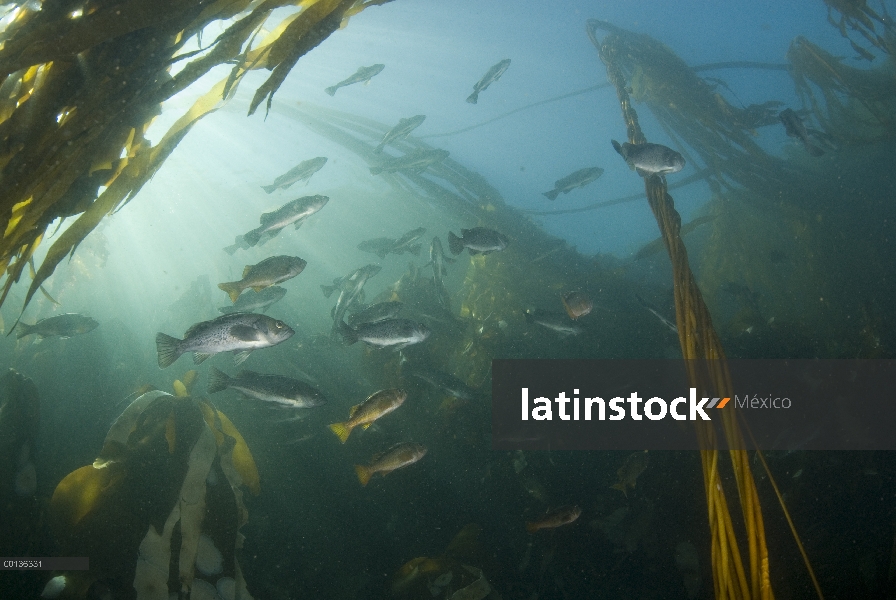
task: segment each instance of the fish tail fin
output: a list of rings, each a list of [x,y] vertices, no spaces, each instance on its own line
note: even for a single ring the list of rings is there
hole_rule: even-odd
[[[558,192],[560,191],[555,189],[548,192],[543,193],[543,195],[552,201],[556,199],[560,192]]]
[[[616,151],[618,153],[624,158],[625,157],[621,146],[616,140],[611,140],[613,147]]]
[[[231,379],[228,375],[213,366],[210,371],[207,393],[212,394],[224,390],[229,386]]]
[[[334,285],[330,286],[324,285],[320,285],[320,287],[323,293],[326,298],[329,298],[332,294],[337,288],[338,286]]]
[[[260,228],[247,232],[243,236],[243,240],[250,246],[255,246],[259,241],[261,237],[264,232]]]
[[[377,167],[370,167],[370,173],[373,175],[377,175],[383,172],[383,168],[381,167],[375,166]]]
[[[174,363],[182,353],[179,348],[181,340],[167,335],[163,333],[159,332],[156,337],[156,341],[159,367],[163,369]]]
[[[240,249],[240,245],[238,244],[233,244],[235,245],[228,246],[223,248],[223,250],[231,256],[235,254],[236,250]]]
[[[227,293],[231,300],[231,301],[235,303],[241,294],[242,289],[237,282],[225,282],[218,285],[219,288]]]
[[[805,147],[811,156],[815,157],[819,157],[825,154],[824,150],[813,144],[809,142],[804,142]]]
[[[346,422],[341,422],[339,423],[334,423],[329,425],[329,427],[334,434],[339,438],[342,443],[345,443],[349,436],[352,429],[348,427]]]
[[[332,87],[327,87],[324,91],[329,95],[331,96],[335,96],[336,90],[339,88],[335,86],[330,86]]]
[[[449,231],[448,236],[449,249],[452,254],[456,255],[461,253],[464,247],[462,238],[460,238],[453,233]]]
[[[356,331],[346,324],[345,321],[340,320],[334,327],[335,331],[342,336],[343,343],[347,345],[353,345],[358,341],[358,337]]]
[[[366,486],[371,478],[372,473],[370,469],[364,466],[360,465],[355,465],[354,468],[357,476],[362,486]]]
[[[538,531],[540,529],[537,523],[533,522],[527,522],[526,525],[526,529],[528,533],[534,533]]]
[[[269,185],[267,185],[261,186],[264,191],[269,194],[273,193],[277,188],[277,186],[273,184]]]
[[[16,338],[19,339],[25,336],[30,335],[33,331],[34,325],[30,325],[20,321],[15,328],[16,334]]]
[[[466,102],[473,104],[477,104],[478,98],[478,91],[474,91],[466,100]]]
[[[622,492],[627,499],[627,491],[626,486],[622,483],[617,483],[610,486],[611,489],[615,489]]]

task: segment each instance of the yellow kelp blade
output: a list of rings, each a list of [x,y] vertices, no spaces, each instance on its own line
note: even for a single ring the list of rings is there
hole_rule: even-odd
[[[93,509],[95,504],[105,490],[114,479],[114,473],[109,469],[98,469],[91,465],[87,465],[76,470],[69,474],[57,485],[50,502],[50,513],[56,522],[63,524],[68,527],[74,526]]]
[[[279,62],[268,79],[258,89],[251,103],[248,114],[252,115],[263,100],[267,97],[267,111],[269,112],[274,93],[276,92],[300,57],[318,45],[338,28],[346,11],[354,4],[354,0],[320,0],[312,6],[302,11],[297,19],[290,24],[271,49],[271,55],[277,55],[282,52],[283,57]]]
[[[260,480],[254,459],[243,437],[225,414],[215,408],[208,402],[200,401],[200,406],[205,420],[213,432],[219,447],[224,443],[224,433],[236,440],[231,454],[233,466],[243,481],[254,495],[258,495],[260,491]],[[221,423],[220,430],[216,425],[216,421]]]
[[[232,452],[232,458],[234,467],[240,475],[244,482],[254,495],[260,494],[260,480],[256,465],[248,446],[244,439],[226,415],[219,411],[217,411],[224,432],[235,439],[236,443]]]

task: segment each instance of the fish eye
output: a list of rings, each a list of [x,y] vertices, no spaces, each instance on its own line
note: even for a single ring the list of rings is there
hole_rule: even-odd
[[[275,327],[278,329],[282,329],[285,325],[282,321],[276,321],[275,323]]]

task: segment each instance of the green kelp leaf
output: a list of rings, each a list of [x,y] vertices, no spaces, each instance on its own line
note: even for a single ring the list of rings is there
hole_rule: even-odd
[[[263,100],[267,97],[267,111],[269,112],[273,96],[300,57],[318,45],[340,26],[344,14],[353,5],[355,0],[321,0],[302,12],[286,29],[271,48],[267,63],[268,68],[275,62],[270,57],[281,57],[269,78],[258,89],[251,103],[248,114],[252,115]]]

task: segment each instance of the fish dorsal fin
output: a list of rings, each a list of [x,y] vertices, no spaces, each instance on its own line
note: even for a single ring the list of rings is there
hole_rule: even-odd
[[[230,330],[231,335],[242,341],[257,341],[260,333],[254,328],[244,325],[233,325]]]
[[[250,377],[258,377],[259,373],[247,369],[243,369],[238,373],[236,378],[238,379]]]
[[[197,323],[192,326],[188,329],[186,331],[184,335],[184,340],[189,338],[198,332],[200,328],[205,323]]]
[[[273,212],[263,213],[260,217],[260,224],[265,225],[269,224],[275,218],[276,212],[272,211]]]
[[[253,266],[254,265],[246,265],[242,273],[242,277],[245,278],[251,270]]]
[[[359,404],[358,404],[351,407],[349,413],[350,418],[353,417],[362,405],[363,403]]]

